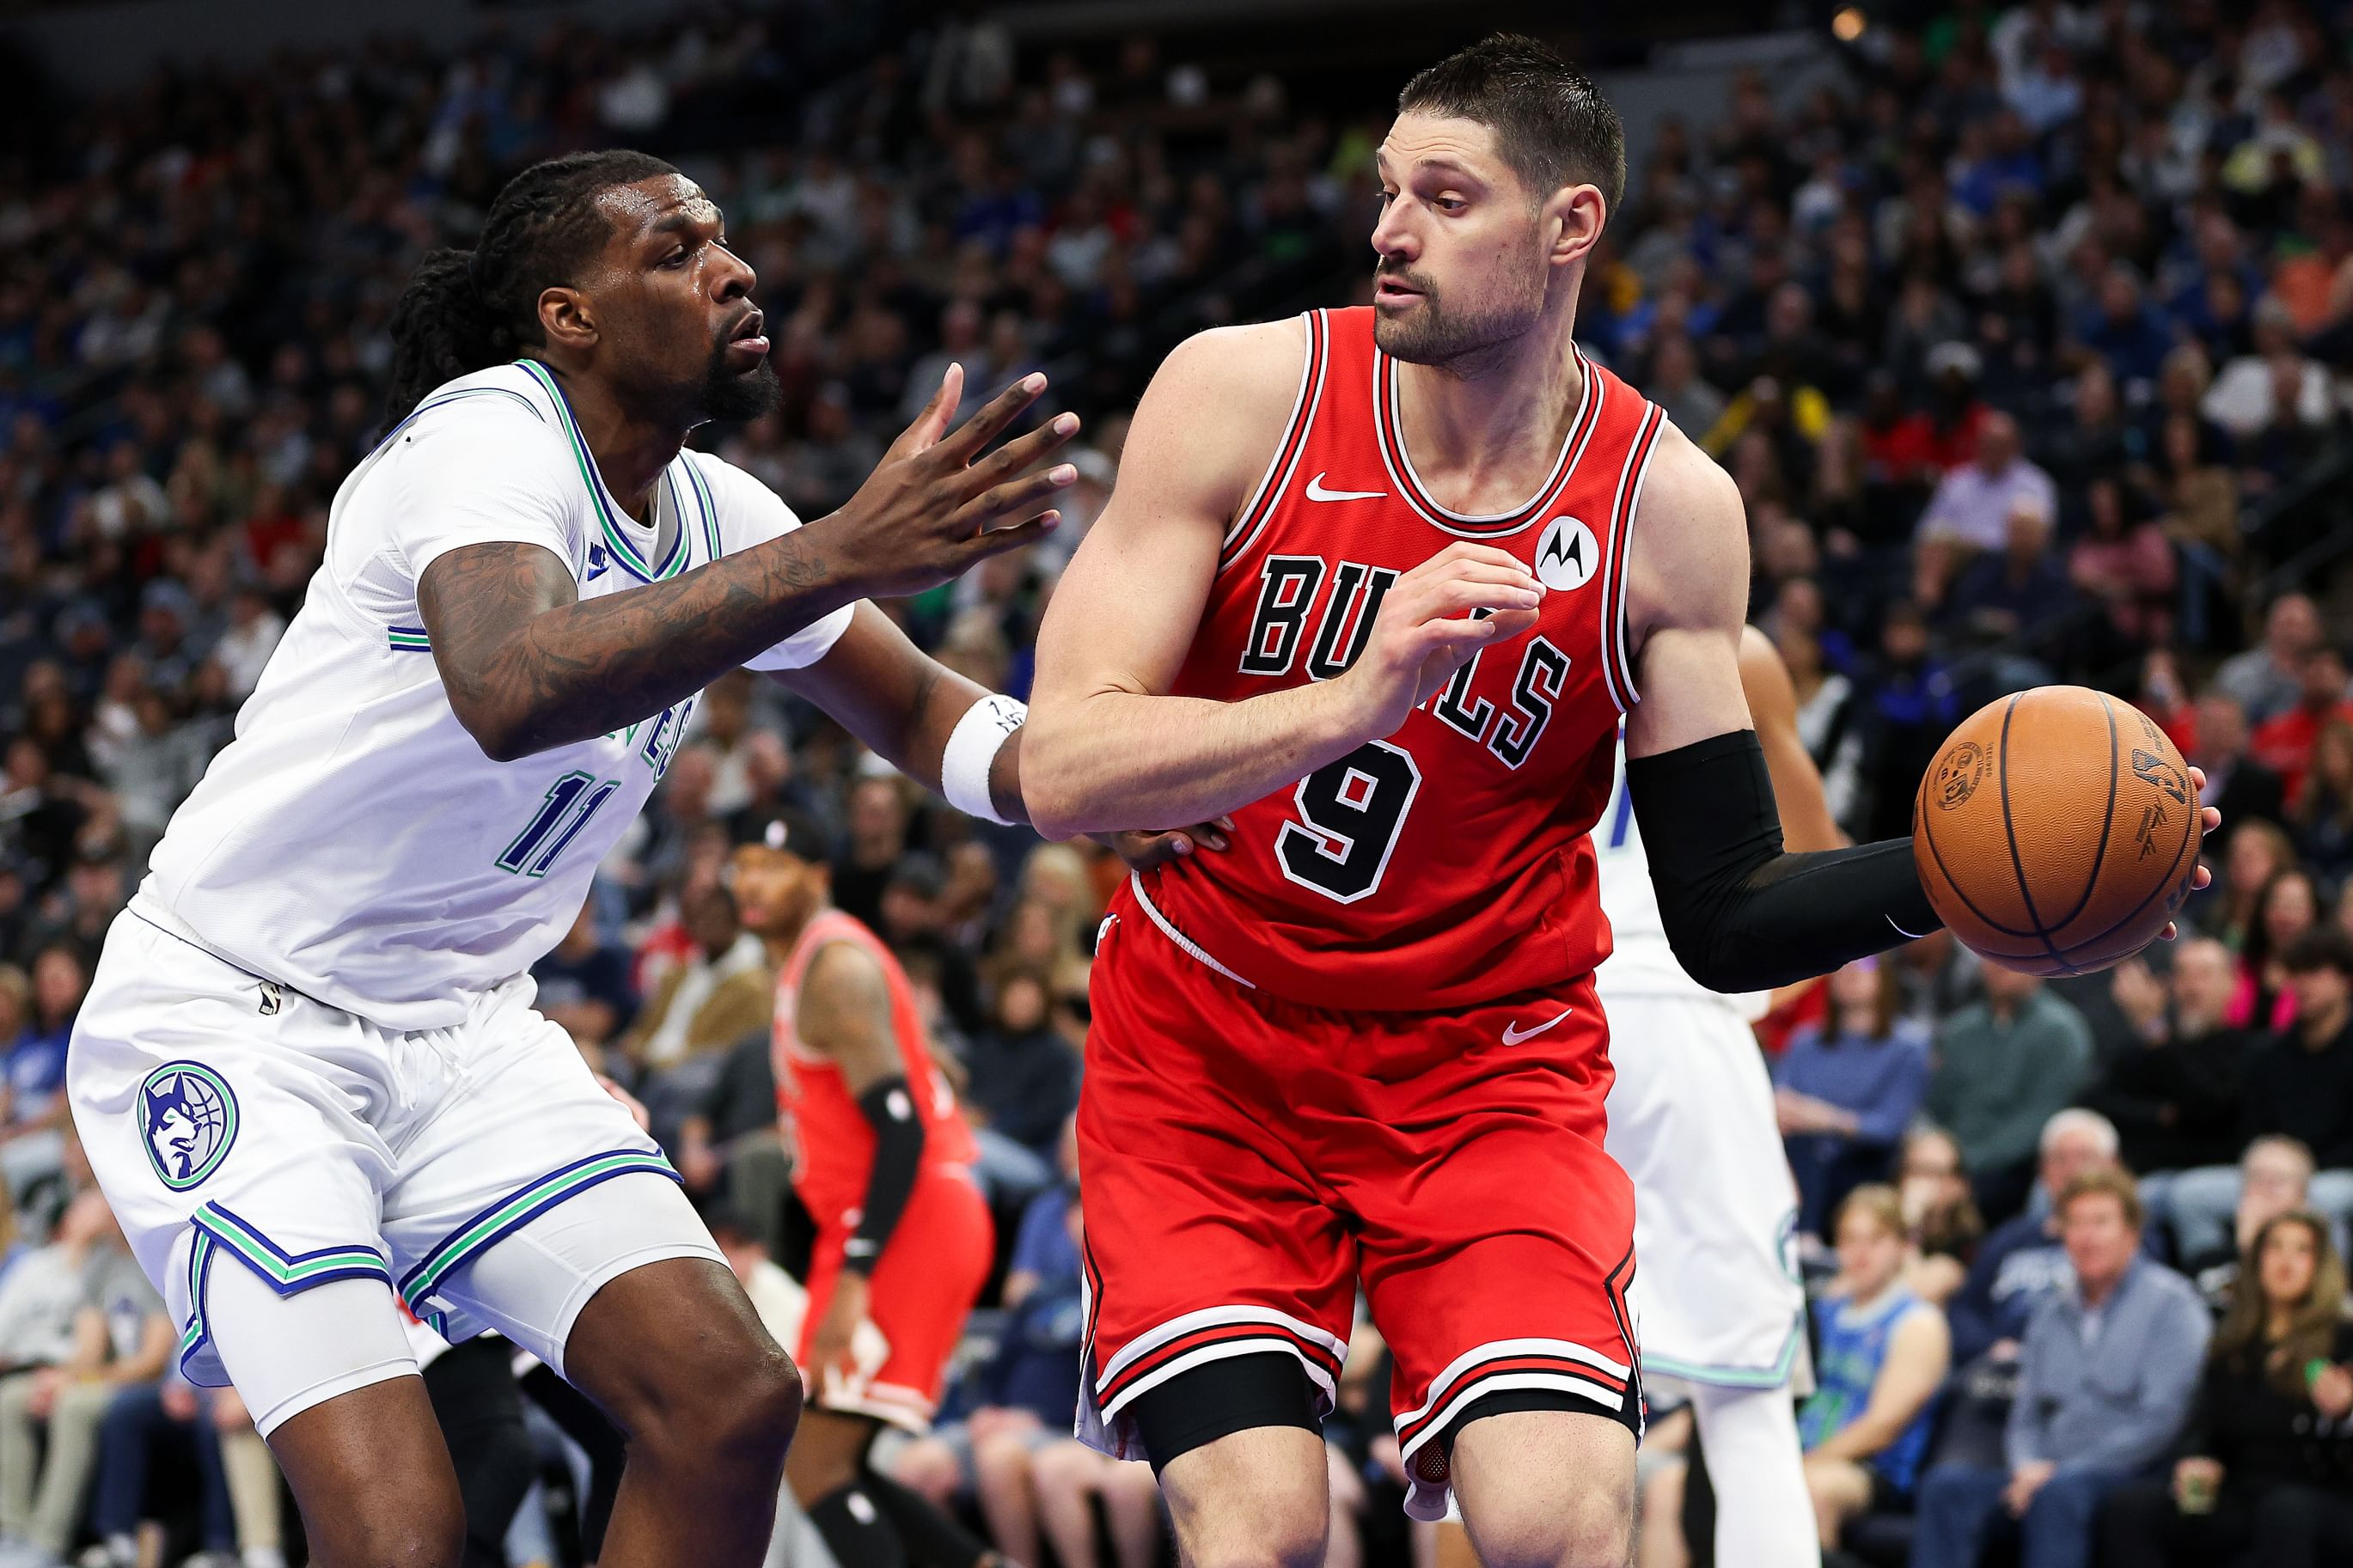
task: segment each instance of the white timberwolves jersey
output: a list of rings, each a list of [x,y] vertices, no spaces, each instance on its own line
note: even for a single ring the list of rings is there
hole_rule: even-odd
[[[1616,751],[1615,773],[1610,801],[1591,833],[1599,867],[1599,896],[1612,933],[1612,953],[1597,973],[1597,984],[1603,995],[1702,996],[1721,1001],[1749,1020],[1763,1016],[1768,1006],[1766,992],[1726,995],[1708,991],[1689,976],[1673,955],[1664,931],[1645,850],[1627,785],[1626,752],[1621,730]]]
[[[759,481],[711,455],[682,451],[654,486],[654,522],[640,525],[606,490],[560,387],[540,365],[523,362],[468,375],[437,389],[344,481],[332,504],[324,561],[224,750],[171,822],[133,910],[248,971],[394,1031],[454,1026],[482,994],[524,972],[559,940],[585,900],[594,868],[638,811],[681,742],[695,697],[603,736],[504,763],[490,760],[450,709],[417,605],[417,585],[427,566],[448,550],[499,540],[538,543],[570,565],[583,601],[663,579],[797,529],[792,512]],[[751,662],[758,669],[797,668],[824,656],[850,619],[846,606]]]

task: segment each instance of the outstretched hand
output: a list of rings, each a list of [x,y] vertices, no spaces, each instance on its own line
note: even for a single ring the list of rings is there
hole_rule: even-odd
[[[2202,836],[2209,839],[2218,831],[2221,824],[2221,815],[2217,806],[2201,806]],[[2202,890],[2211,884],[2212,878],[2211,870],[2202,863],[2192,872],[2191,890]],[[2201,798],[2207,787],[2207,778],[2203,769],[2192,765],[2189,770],[2193,789]],[[2169,921],[2160,934],[2160,940],[2174,941],[2179,935],[2178,923]]]
[[[871,477],[835,516],[851,526],[845,548],[860,564],[859,577],[871,594],[891,596],[917,593],[955,577],[984,558],[1035,542],[1052,530],[1060,515],[1047,503],[1077,478],[1071,464],[1027,472],[1077,434],[1079,419],[1066,413],[984,455],[984,450],[1044,393],[1046,377],[1036,373],[1016,383],[952,432],[947,422],[963,398],[964,369],[952,363],[924,410],[891,447]]]

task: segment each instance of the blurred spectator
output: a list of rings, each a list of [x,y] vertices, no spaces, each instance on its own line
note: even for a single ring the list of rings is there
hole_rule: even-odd
[[[715,883],[691,889],[681,898],[681,918],[694,946],[684,962],[670,966],[618,1046],[638,1076],[635,1090],[647,1106],[655,1137],[668,1149],[678,1148],[681,1125],[720,1079],[728,1049],[747,1037],[766,1037],[773,1012],[773,984],[765,949],[758,936],[742,930],[733,897]]]
[[[1830,1016],[1797,1028],[1774,1068],[1777,1115],[1800,1192],[1799,1231],[1821,1237],[1849,1191],[1865,1182],[1884,1180],[1898,1141],[1919,1108],[1926,1090],[1929,1065],[1928,1033],[1915,1022],[1897,1017],[1898,993],[1893,968],[1868,958],[1847,965],[1829,978]]]
[[[2174,954],[2168,982],[2160,982],[2140,958],[2128,960],[2116,969],[2110,986],[2116,1006],[2133,1030],[2133,1042],[2106,1058],[2084,1098],[2084,1105],[2105,1115],[2119,1131],[2121,1161],[2139,1175],[2141,1192],[2155,1224],[2163,1225],[2171,1215],[2167,1190],[2177,1173],[2228,1163],[2240,1144],[2238,1093],[2252,1044],[2246,1032],[2226,1023],[2233,980],[2228,951],[2214,938],[2184,939]]]
[[[2140,1256],[2141,1208],[2129,1176],[2111,1167],[2076,1175],[2058,1195],[2056,1209],[2067,1260],[2065,1281],[2035,1312],[2022,1344],[2020,1389],[2010,1407],[2002,1468],[1940,1462],[1923,1479],[1912,1562],[1915,1568],[1972,1568],[1982,1542],[1997,1533],[2015,1533],[2022,1543],[2022,1568],[2086,1568],[2092,1560],[2094,1521],[2104,1498],[2155,1463],[2168,1449],[2186,1417],[2210,1331],[2208,1315],[2186,1280]]]
[[[1967,1173],[1957,1143],[1942,1130],[1923,1123],[1905,1135],[1894,1176],[1909,1251],[1905,1272],[1905,1286],[1924,1300],[1941,1307],[1961,1288],[1984,1237],[1984,1223],[1970,1194]]]
[[[2177,581],[2175,556],[2162,526],[2153,519],[2131,520],[2126,515],[2126,494],[2118,479],[2101,477],[2087,487],[2089,530],[2071,547],[2066,575],[2076,593],[2105,603],[2116,639],[2135,648],[2163,640],[2171,627]]]
[[[60,942],[44,947],[35,958],[31,980],[32,1013],[29,1030],[16,1041],[5,1058],[5,1089],[0,1089],[0,1172],[10,1190],[21,1195],[58,1167],[69,1112],[62,1089],[72,1026],[89,982],[83,958],[73,945]]]
[[[2265,1031],[2290,1027],[2296,1016],[2297,997],[2284,957],[2298,938],[2319,923],[2322,911],[2316,884],[2309,873],[2294,865],[2274,874],[2263,887],[2241,946],[2238,973],[2225,1020],[2234,1026]]]
[[[2288,799],[2293,803],[2298,796],[2319,733],[2327,724],[2353,720],[2353,700],[2348,698],[2348,671],[2343,654],[2325,643],[2306,653],[2299,672],[2299,689],[2295,703],[2254,728],[2251,746],[2252,753],[2280,777]]]
[[[154,1381],[166,1367],[177,1338],[161,1300],[122,1243],[119,1227],[95,1188],[86,1190],[69,1205],[51,1249],[61,1253],[52,1268],[77,1282],[64,1352],[0,1379],[0,1527],[51,1563],[61,1561],[80,1521],[84,1493],[96,1464],[100,1426],[119,1391]],[[37,1253],[16,1272],[22,1277],[44,1261]],[[8,1319],[8,1301],[0,1298],[0,1322]],[[43,1437],[36,1458],[36,1428]]]
[[[1950,1346],[1943,1314],[1904,1284],[1906,1242],[1899,1198],[1890,1186],[1857,1187],[1839,1207],[1836,1229],[1840,1274],[1813,1305],[1818,1342],[1815,1390],[1799,1410],[1799,1431],[1805,1452],[1805,1475],[1825,1552],[1837,1548],[1845,1521],[1863,1512],[1907,1508],[1931,1437],[1933,1399],[1947,1370]]]
[[[2276,1215],[2307,1208],[2314,1167],[2311,1152],[2298,1140],[2282,1135],[2262,1136],[2249,1142],[2236,1165],[2237,1189],[2229,1231],[2211,1236],[2177,1223],[2177,1254],[2181,1265],[2219,1315],[2227,1310],[2238,1277],[2239,1264],[2258,1230]]]
[[[1965,1366],[1990,1350],[2001,1360],[2012,1359],[2036,1309],[2060,1285],[2066,1266],[2055,1209],[2055,1197],[2081,1174],[2115,1166],[2118,1142],[2115,1129],[2094,1112],[2072,1109],[2054,1115],[2041,1132],[2037,1204],[1996,1226],[1981,1242],[1960,1289],[1946,1304],[1956,1366]]]
[[[2299,793],[2289,807],[2290,821],[2301,856],[2324,879],[2337,880],[2353,866],[2353,722],[2335,719],[2324,725],[2315,739],[2311,763]]]
[[[2067,574],[2050,549],[2052,517],[2038,502],[2020,500],[2006,518],[2000,552],[1982,553],[1965,566],[1952,584],[1945,613],[1947,622],[1957,629],[1988,643],[2046,622],[2066,611],[2075,600]]]
[[[2353,1350],[2344,1266],[2319,1215],[2289,1212],[2266,1220],[2247,1244],[2242,1284],[2212,1340],[2191,1415],[2177,1444],[2169,1477],[2132,1481],[2108,1496],[2100,1512],[2101,1553],[2105,1568],[2186,1568],[2240,1558],[2273,1568],[2312,1568],[2353,1557]]]
[[[1045,977],[1033,972],[1013,972],[999,978],[992,1026],[972,1039],[965,1064],[969,1080],[965,1094],[980,1125],[1042,1156],[1050,1154],[1063,1122],[1076,1107],[1080,1062],[1068,1043],[1052,1028]]]
[[[1951,1131],[1965,1153],[1978,1205],[1990,1218],[2014,1214],[2033,1179],[2037,1142],[2052,1115],[2073,1100],[2091,1072],[2090,1034],[2079,1011],[2045,988],[2040,978],[1989,964],[1984,970],[1985,998],[1951,1016],[1938,1031],[1926,1110],[1933,1120]]]
[[[2206,771],[2208,784],[2202,798],[2221,809],[2233,835],[2241,826],[2260,820],[2275,824],[2284,818],[2284,793],[2277,774],[2246,753],[2249,737],[2244,710],[2236,699],[2215,690],[2197,699],[2192,743],[2188,749],[2189,760]]]
[[[2302,696],[2307,656],[2323,644],[2323,627],[2314,601],[2302,592],[2281,594],[2267,608],[2261,644],[2223,660],[2213,677],[2214,690],[2237,701],[2249,724],[2259,726],[2295,705]]]
[[[2002,550],[2010,539],[2011,519],[2024,511],[2048,523],[2058,516],[2058,497],[2050,475],[2021,455],[2017,422],[2005,413],[1989,414],[1978,430],[1974,460],[1945,474],[1920,521],[1917,533],[1921,540],[1946,539],[1968,551],[1987,552]]]
[[[566,1031],[593,1066],[605,1067],[604,1047],[635,1010],[636,1002],[629,984],[628,954],[600,938],[594,899],[585,904],[558,945],[532,968],[537,990],[534,1005],[540,1012]]]
[[[136,1533],[146,1509],[151,1456],[160,1450],[178,1451],[192,1459],[198,1475],[200,1509],[199,1539],[208,1566],[237,1562],[238,1538],[208,1391],[200,1391],[171,1372],[163,1379],[119,1387],[107,1408],[100,1430],[96,1485],[89,1508],[89,1529],[99,1537],[99,1547],[79,1558],[80,1568],[135,1568],[139,1561]]]

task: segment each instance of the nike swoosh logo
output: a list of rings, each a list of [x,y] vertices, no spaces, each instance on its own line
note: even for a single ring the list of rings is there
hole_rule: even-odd
[[[1388,492],[1333,490],[1324,487],[1325,473],[1320,472],[1309,481],[1305,489],[1306,499],[1318,501],[1337,501],[1365,499],[1378,499],[1386,497]]]
[[[1503,1044],[1507,1047],[1515,1046],[1546,1031],[1571,1016],[1573,1009],[1567,1009],[1548,1021],[1525,1030],[1519,1029],[1515,1021],[1504,1031],[1502,1037]]]

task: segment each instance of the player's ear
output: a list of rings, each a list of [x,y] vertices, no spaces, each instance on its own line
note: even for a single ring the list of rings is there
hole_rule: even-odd
[[[1564,266],[1586,258],[1600,237],[1607,215],[1607,202],[1599,188],[1588,182],[1561,186],[1543,205],[1539,226],[1546,243],[1546,260],[1554,266]]]
[[[538,314],[543,341],[550,349],[561,346],[583,351],[597,341],[598,330],[593,304],[585,291],[567,286],[555,286],[543,290],[538,300]]]

